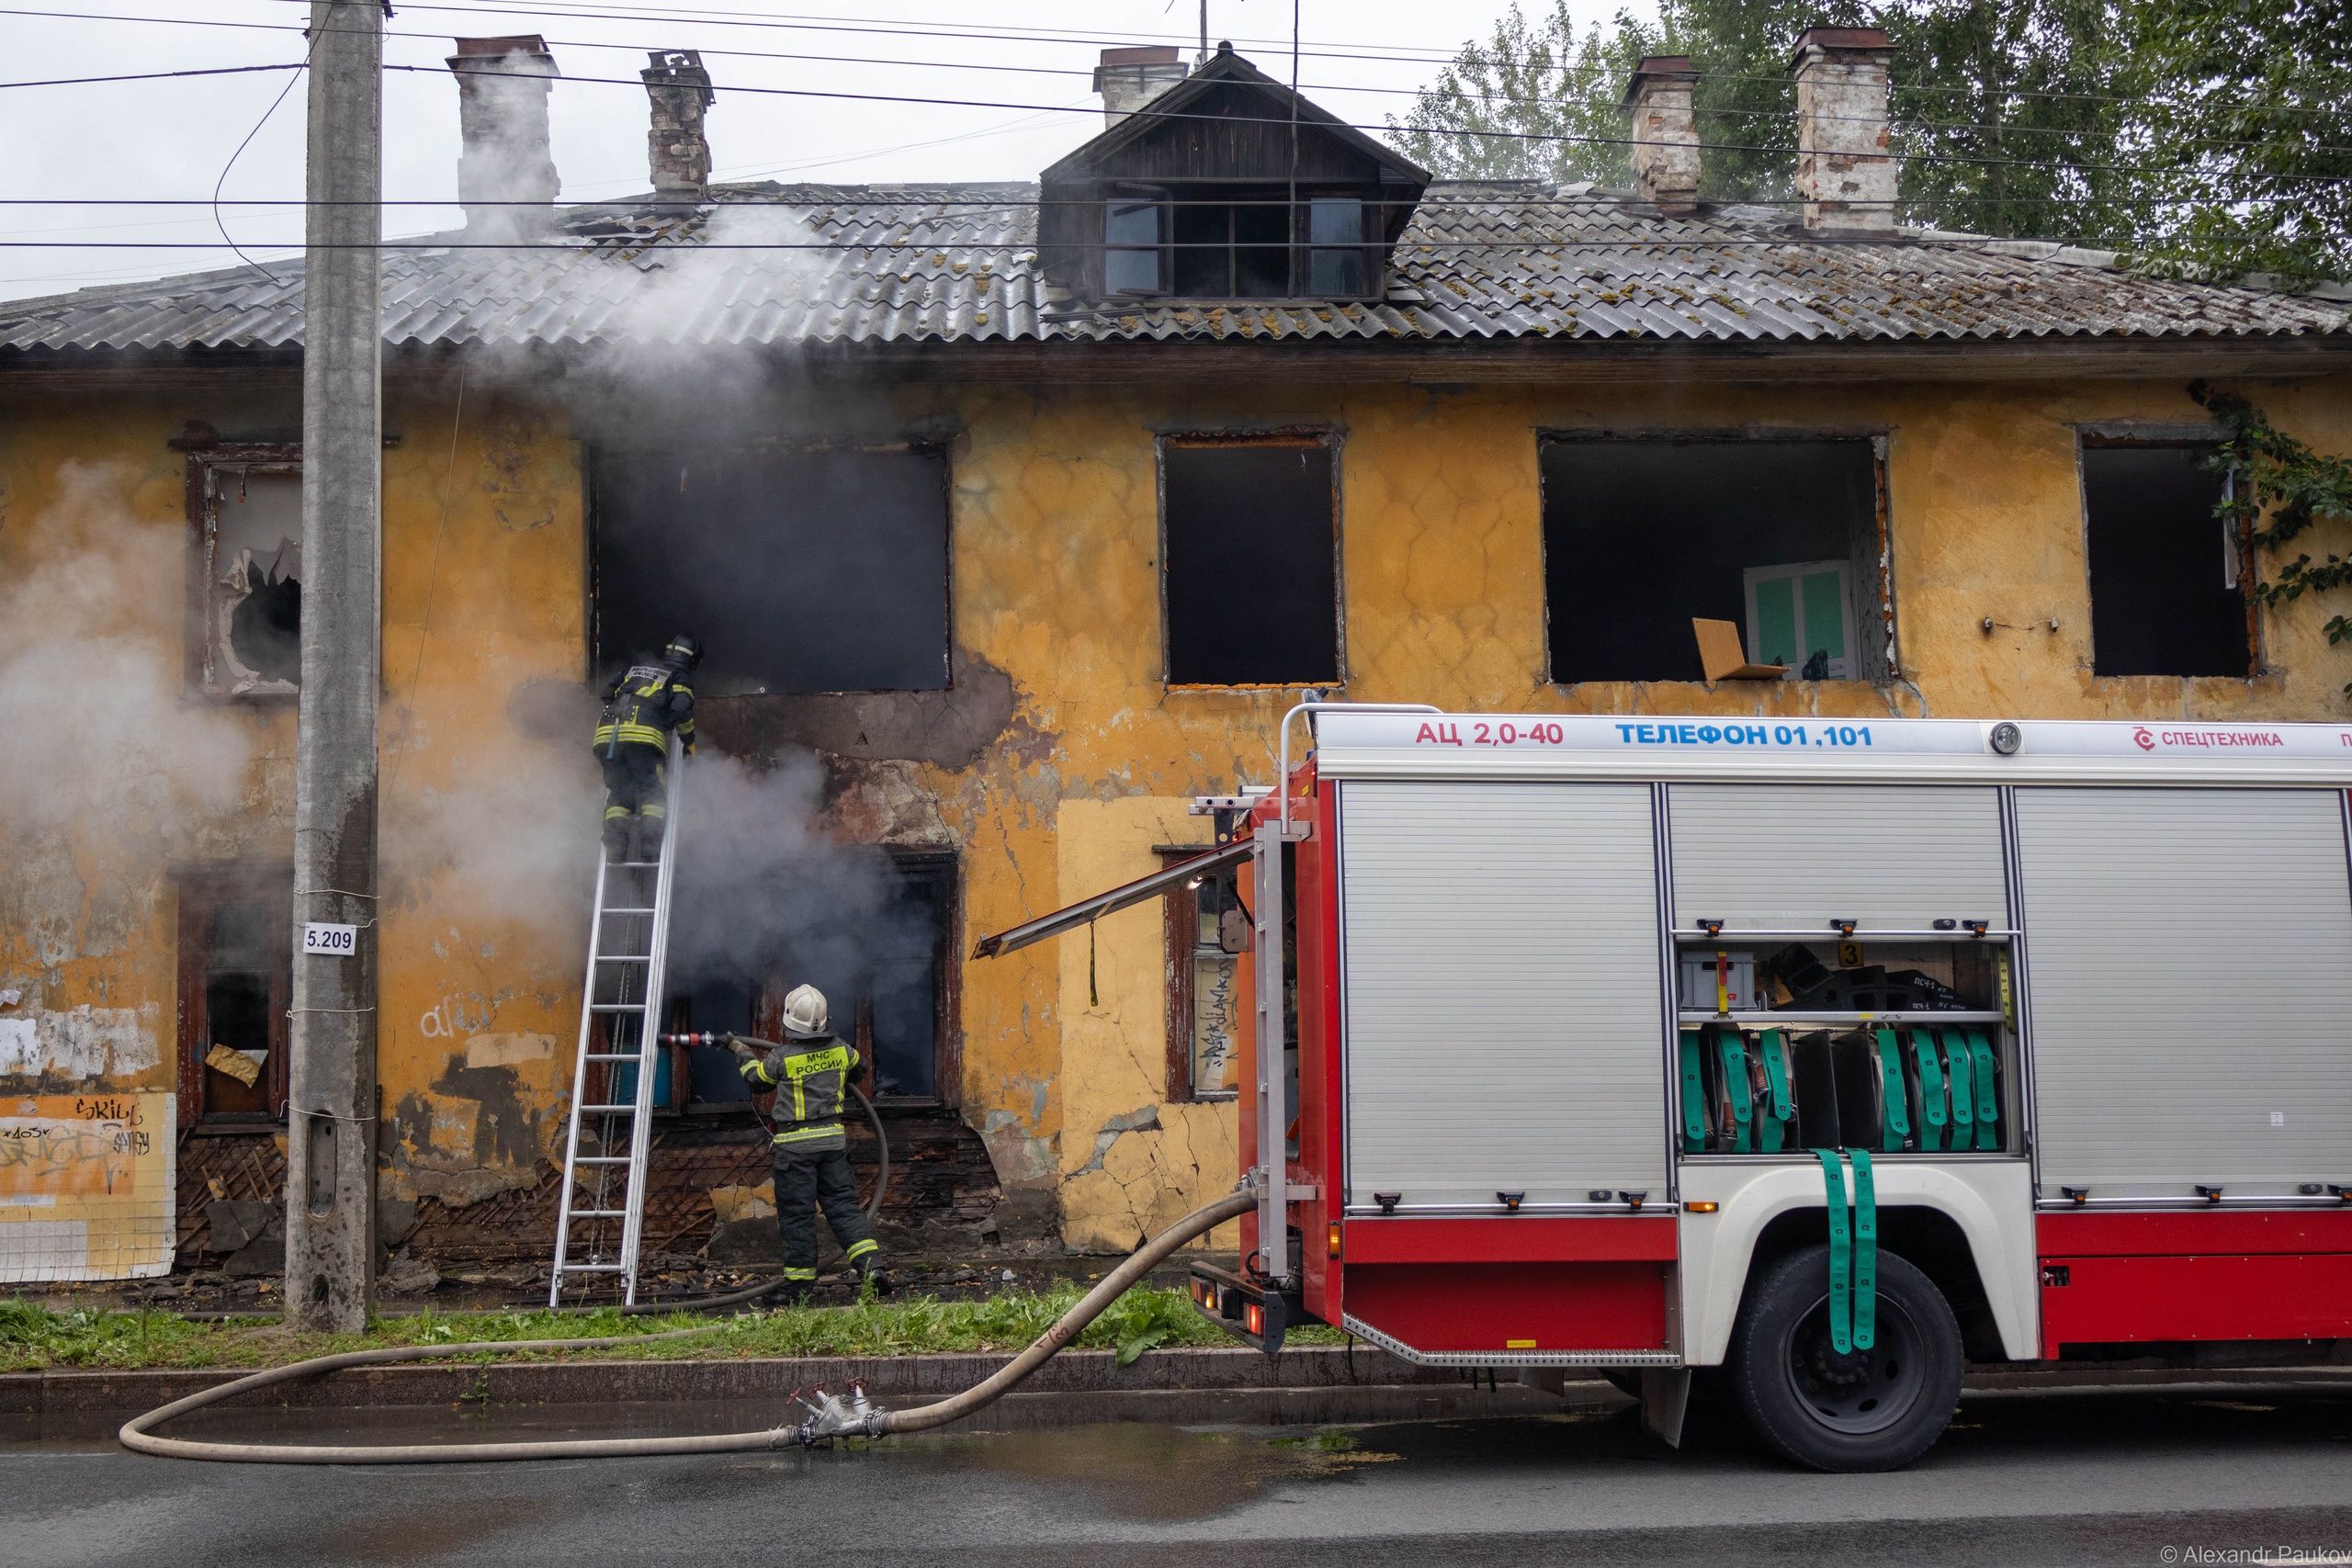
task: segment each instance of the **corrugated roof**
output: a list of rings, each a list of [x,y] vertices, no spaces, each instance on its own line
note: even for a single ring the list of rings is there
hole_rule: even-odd
[[[2139,277],[2115,267],[2112,255],[2050,244],[1928,232],[1864,243],[1809,236],[1779,209],[1732,206],[1679,218],[1589,186],[1438,182],[1398,243],[1387,299],[1378,301],[1088,306],[1049,285],[1037,267],[1035,185],[731,186],[692,214],[639,202],[558,209],[552,232],[527,246],[470,246],[462,231],[409,242],[383,255],[385,334],[389,344],[799,344],[1017,341],[1556,338],[1587,340],[1860,341],[2307,336],[2352,333],[2344,290],[2324,297]],[[247,267],[0,304],[0,348],[28,351],[285,347],[300,342],[301,265],[273,262],[276,283]]]

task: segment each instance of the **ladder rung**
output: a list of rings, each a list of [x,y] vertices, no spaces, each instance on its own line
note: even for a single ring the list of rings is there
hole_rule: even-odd
[[[599,963],[634,963],[642,964],[650,962],[651,954],[605,954],[599,953],[594,961]]]
[[[597,1272],[618,1272],[622,1270],[621,1264],[579,1264],[566,1263],[560,1266],[558,1272],[561,1273]]]
[[[609,863],[613,869],[658,869],[661,863],[657,861],[650,863]]]
[[[608,907],[597,912],[602,916],[619,915],[652,915],[657,911],[650,908],[621,907]]]
[[[590,1053],[583,1059],[594,1062],[611,1062],[641,1063],[645,1058],[640,1053],[609,1054]]]
[[[596,1012],[619,1012],[629,1011],[641,1012],[645,1010],[645,1004],[616,1003],[592,1003],[590,1010]]]
[[[637,1107],[632,1103],[626,1104],[596,1104],[583,1105],[579,1108],[582,1114],[627,1112],[634,1116]]]
[[[570,1218],[575,1221],[586,1218],[613,1217],[624,1217],[626,1210],[572,1210]]]
[[[574,1156],[573,1165],[624,1165],[629,1163],[629,1156]]]

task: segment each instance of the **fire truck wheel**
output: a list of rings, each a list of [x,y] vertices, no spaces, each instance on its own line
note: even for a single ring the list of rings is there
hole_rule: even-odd
[[[1781,1258],[1752,1284],[1733,1331],[1727,1365],[1734,1394],[1747,1422],[1765,1444],[1797,1463],[1833,1472],[1884,1472],[1909,1464],[1938,1440],[1955,1411],[1963,1367],[1963,1348],[1955,1315],[1933,1282],[1902,1258],[1882,1251],[1878,1258],[1874,1346],[1840,1356],[1830,1340],[1828,1309],[1828,1248],[1815,1245]]]

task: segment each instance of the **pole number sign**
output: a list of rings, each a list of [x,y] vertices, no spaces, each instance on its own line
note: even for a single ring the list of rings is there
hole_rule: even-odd
[[[310,922],[305,924],[302,950],[305,953],[348,957],[356,954],[357,926],[350,924]]]

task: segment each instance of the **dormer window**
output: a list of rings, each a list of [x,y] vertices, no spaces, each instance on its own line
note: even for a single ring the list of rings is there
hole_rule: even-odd
[[[1120,51],[1106,51],[1103,74],[1110,129],[1047,170],[1041,183],[1040,243],[1048,276],[1076,296],[1110,302],[1164,300],[1354,300],[1383,297],[1388,254],[1428,181],[1428,174],[1274,82],[1221,46],[1215,57],[1171,85],[1146,82],[1114,106],[1108,96]]]
[[[1301,194],[1295,205],[1284,187],[1231,187],[1204,186],[1121,186],[1103,200],[1103,296],[1201,299],[1364,298],[1379,269],[1364,238],[1366,198],[1363,194]]]

